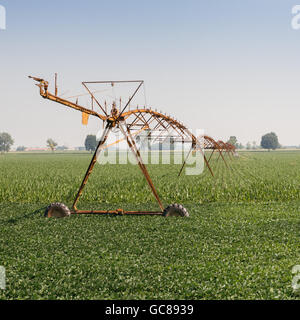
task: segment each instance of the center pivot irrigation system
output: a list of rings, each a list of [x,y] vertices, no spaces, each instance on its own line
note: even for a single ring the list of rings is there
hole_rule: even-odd
[[[179,216],[184,217],[189,215],[187,211],[182,205],[176,204],[172,204],[165,208],[157,192],[144,163],[139,149],[136,144],[135,137],[144,130],[148,138],[156,141],[163,142],[168,138],[172,137],[172,142],[189,143],[191,147],[187,155],[179,172],[181,174],[190,154],[198,151],[202,154],[204,161],[212,176],[214,175],[209,163],[214,152],[217,151],[227,167],[223,154],[226,153],[230,156],[235,155],[235,147],[231,144],[220,141],[217,142],[210,137],[206,136],[197,137],[192,134],[188,128],[179,121],[167,115],[147,107],[138,108],[130,110],[131,102],[144,84],[143,80],[121,81],[103,81],[81,82],[91,99],[91,109],[82,106],[78,104],[78,100],[73,102],[58,96],[57,83],[57,74],[55,74],[55,94],[48,92],[49,82],[40,78],[28,76],[36,81],[42,97],[82,112],[82,120],[83,124],[87,124],[89,115],[94,116],[102,120],[104,129],[85,175],[73,203],[71,211],[66,205],[58,202],[50,204],[46,209],[45,216],[50,217],[61,217],[70,216],[70,214],[95,214],[136,215],[150,215]],[[160,211],[126,211],[122,209],[110,210],[77,210],[77,204],[90,175],[91,174],[101,150],[105,149],[107,140],[111,131],[116,129],[120,131],[134,155],[141,170],[159,206]],[[133,93],[123,105],[121,99],[118,108],[115,96],[110,104],[97,98],[95,93],[100,91],[92,91],[92,87],[99,85],[104,85],[109,86],[113,89],[115,85],[128,84],[134,86]],[[204,149],[210,149],[212,152],[208,160],[204,154]],[[95,104],[99,109],[99,113],[94,110]],[[120,139],[109,145],[120,143]]]

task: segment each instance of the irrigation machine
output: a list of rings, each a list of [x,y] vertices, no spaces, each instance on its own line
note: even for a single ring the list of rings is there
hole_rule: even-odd
[[[179,172],[181,174],[191,153],[201,152],[205,164],[212,176],[214,175],[211,167],[209,163],[214,152],[219,152],[219,157],[224,161],[227,167],[224,153],[227,153],[230,157],[235,154],[235,148],[231,144],[220,141],[217,142],[210,137],[204,135],[197,137],[181,122],[170,116],[147,107],[131,107],[133,100],[144,85],[144,80],[118,81],[99,81],[81,82],[90,97],[90,108],[84,107],[78,104],[78,95],[76,102],[69,101],[69,98],[63,98],[58,96],[57,82],[57,74],[55,74],[55,90],[54,94],[49,92],[49,82],[40,78],[28,76],[36,81],[40,91],[40,95],[44,98],[82,112],[82,123],[87,124],[89,116],[93,116],[101,120],[103,125],[103,133],[98,143],[86,172],[73,203],[71,210],[65,204],[57,202],[50,204],[45,211],[45,216],[50,217],[66,217],[72,214],[102,214],[125,215],[155,215],[189,217],[189,213],[182,205],[175,203],[165,207],[162,202],[143,161],[140,150],[137,145],[136,140],[137,135],[144,131],[148,139],[163,142],[168,138],[172,137],[172,143],[187,143],[191,145],[189,150]],[[135,157],[138,165],[148,184],[151,191],[157,202],[160,209],[156,211],[129,211],[121,209],[109,210],[80,210],[76,208],[79,200],[96,163],[101,151],[108,147],[107,142],[108,137],[112,130],[119,130],[123,138],[111,143],[109,146],[125,141]],[[109,87],[113,90],[116,85],[129,84],[133,87],[131,96],[123,103],[121,97],[119,101],[112,94],[112,100],[108,103],[97,97],[95,94],[105,90],[94,90],[95,86],[103,85]],[[204,149],[209,149],[212,151],[208,160],[204,153]],[[98,112],[94,110],[97,107]]]

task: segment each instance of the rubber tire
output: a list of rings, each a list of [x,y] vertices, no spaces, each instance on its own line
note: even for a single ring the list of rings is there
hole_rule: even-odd
[[[45,212],[45,217],[52,217],[59,218],[68,217],[72,214],[71,213],[69,209],[65,204],[56,202],[58,203],[53,203],[48,206]]]
[[[163,215],[165,217],[189,217],[189,213],[188,212],[182,205],[178,204],[171,204],[164,210]]]

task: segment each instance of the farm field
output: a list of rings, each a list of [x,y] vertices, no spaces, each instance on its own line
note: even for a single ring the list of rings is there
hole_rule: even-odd
[[[66,219],[49,219],[43,217],[45,207],[52,202],[63,202],[70,207],[92,156],[86,153],[70,154],[8,154],[0,156],[0,264],[6,268],[7,280],[7,290],[0,290],[0,299],[298,299],[291,287],[293,266],[300,263],[299,239],[300,183],[300,151],[279,151],[275,152],[241,152],[238,159],[228,160],[229,169],[214,156],[211,163],[216,177],[212,178],[207,169],[201,176],[177,176],[181,165],[148,165],[151,177],[165,206],[175,202],[185,205],[190,214],[190,218],[135,217],[123,216],[72,216]],[[78,205],[79,209],[108,209],[157,210],[157,206],[137,166],[129,165],[97,164]]]

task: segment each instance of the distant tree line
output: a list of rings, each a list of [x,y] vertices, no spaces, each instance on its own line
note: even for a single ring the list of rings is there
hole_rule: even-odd
[[[246,148],[248,150],[261,148],[269,150],[275,150],[282,147],[279,143],[277,135],[273,131],[262,136],[260,146],[257,145],[256,141],[251,142],[247,142],[246,146],[244,146],[240,143],[238,142],[236,136],[230,136],[229,140],[227,142],[232,144],[233,145],[238,149],[244,149]]]
[[[277,135],[273,132],[266,134],[262,136],[260,146],[257,145],[256,141],[247,142],[246,146],[239,142],[238,141],[236,136],[230,136],[227,142],[233,145],[238,149],[245,149],[249,150],[251,149],[255,150],[256,149],[261,148],[269,150],[274,150],[281,147],[278,141]],[[175,148],[175,143],[172,137],[165,143],[159,143],[152,146],[151,147],[152,150],[165,150],[163,149],[174,150]],[[96,150],[97,144],[96,135],[87,135],[85,142],[85,149],[92,152]],[[150,139],[145,138],[144,134],[142,135],[138,135],[136,138],[137,143],[141,149],[146,149],[150,147]]]
[[[251,142],[247,142],[246,147],[244,147],[242,143],[238,142],[237,137],[231,135],[227,142],[232,144],[238,149],[256,149],[261,148],[269,150],[275,150],[282,147],[279,142],[278,137],[273,131],[262,136],[260,146],[257,145],[256,141]],[[11,147],[14,143],[14,141],[10,134],[3,131],[0,135],[0,152],[2,153],[10,151]],[[85,143],[85,149],[92,152],[96,150],[97,144],[96,136],[91,134],[86,136]],[[163,150],[163,149],[167,148],[171,150],[175,150],[175,142],[172,136],[167,143],[168,147],[162,143],[152,146],[153,149]],[[65,146],[61,146],[57,147],[58,144],[52,139],[50,137],[47,141],[47,145],[54,153],[54,150],[64,150],[69,149]],[[145,148],[150,146],[150,140],[142,137],[137,136],[136,140],[141,149]],[[16,151],[25,151],[26,147],[22,146],[18,146]]]

